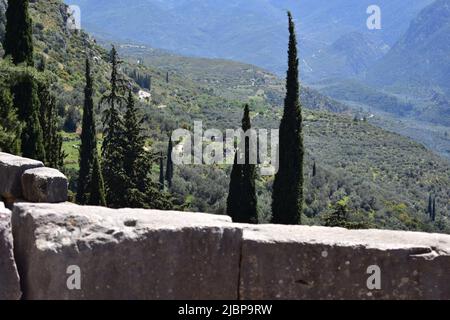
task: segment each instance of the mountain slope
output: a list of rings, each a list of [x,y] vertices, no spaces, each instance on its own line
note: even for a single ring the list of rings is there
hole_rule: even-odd
[[[405,35],[401,38],[384,58],[376,64],[368,75],[368,81],[373,84],[380,86],[390,87],[396,90],[410,91],[411,88],[418,87],[425,87],[435,90],[441,90],[448,96],[450,96],[450,83],[449,79],[450,71],[450,0],[437,0],[436,2],[422,10],[418,16],[413,20]]]

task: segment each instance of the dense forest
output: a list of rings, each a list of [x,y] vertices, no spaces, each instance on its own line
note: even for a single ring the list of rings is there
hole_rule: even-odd
[[[287,78],[282,80],[256,67],[232,62],[179,57],[161,52],[156,54],[118,44],[101,46],[83,30],[71,30],[67,25],[67,7],[58,0],[30,1],[11,1],[8,7],[0,5],[0,34],[2,41],[0,68],[0,147],[2,151],[42,160],[49,166],[61,169],[70,178],[71,200],[80,204],[141,208],[172,209],[232,215],[234,221],[254,223],[314,224],[352,228],[381,228],[450,233],[450,163],[423,146],[405,137],[380,129],[369,122],[366,114],[300,86],[296,32],[300,33],[289,14],[289,49]],[[176,141],[171,141],[171,132],[178,128],[192,129],[194,120],[201,120],[210,128],[280,128],[280,170],[276,176],[259,176],[254,165],[193,165],[173,166],[171,152]]]

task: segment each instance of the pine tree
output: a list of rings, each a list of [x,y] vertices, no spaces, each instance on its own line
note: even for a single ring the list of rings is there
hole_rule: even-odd
[[[172,205],[168,195],[162,192],[160,184],[153,182],[150,175],[152,164],[157,161],[157,156],[149,153],[145,149],[145,137],[142,133],[142,124],[143,120],[139,116],[131,90],[129,90],[127,109],[124,119],[125,126],[124,133],[124,170],[126,178],[126,187],[124,205],[129,207],[140,208],[171,209]]]
[[[301,216],[303,208],[303,171],[304,151],[302,127],[302,112],[299,100],[299,61],[297,55],[297,43],[295,31],[295,25],[291,13],[288,11],[290,36],[289,43],[289,65],[287,73],[286,94],[284,114],[280,126],[279,161],[279,170],[275,178],[273,189],[272,216],[272,222],[276,224],[297,224],[301,223]]]
[[[227,214],[232,217],[234,222],[247,223],[258,223],[258,216],[256,190],[255,184],[256,174],[256,168],[255,164],[250,164],[251,154],[252,150],[250,148],[250,139],[246,135],[245,140],[245,164],[238,164],[238,153],[241,151],[237,151],[231,175],[229,194],[227,201]],[[251,123],[250,119],[249,106],[246,104],[242,124],[242,130],[246,132],[251,129]]]
[[[33,75],[27,71],[18,76],[16,83],[13,87],[14,97],[14,104],[20,121],[24,122],[24,128],[21,135],[21,140],[22,156],[38,160],[45,162],[46,158],[42,128],[40,122],[40,103],[38,95],[38,87],[37,82]]]
[[[168,183],[168,185],[169,191],[172,187],[172,183],[174,171],[174,168],[172,158],[173,146],[172,137],[170,137],[168,145],[167,158],[166,173],[165,178]]]
[[[11,56],[14,64],[26,63],[29,66],[33,66],[33,50],[32,27],[32,22],[28,12],[29,0],[9,0],[6,15],[7,22],[6,25],[6,31],[3,45],[5,52],[5,56]]]
[[[162,152],[160,154],[160,162],[159,167],[160,171],[159,180],[160,190],[163,191],[164,189],[165,182],[164,169],[164,160]]]
[[[89,186],[92,178],[95,155],[97,154],[97,142],[94,116],[93,83],[91,73],[90,60],[86,57],[85,66],[85,81],[83,114],[79,164],[80,169],[79,172],[78,185],[76,198],[76,202],[83,205],[87,202],[89,195]],[[104,180],[101,176],[99,180]]]
[[[10,90],[8,86],[2,82],[0,82],[0,151],[18,155],[20,154],[21,146],[21,139],[22,125],[17,116],[13,103],[13,98]]]
[[[136,166],[142,159],[146,157],[144,149],[145,145],[145,138],[142,134],[142,119],[139,119],[131,89],[129,90],[125,117],[124,118],[124,136],[125,141],[124,148],[124,171],[126,175],[131,181],[131,185],[138,185],[141,177],[140,168]]]
[[[96,149],[94,152],[94,157],[93,164],[92,173],[89,185],[89,197],[88,204],[98,206],[105,206],[107,205],[106,201],[104,181],[100,164],[100,160]]]
[[[119,109],[127,101],[122,94],[125,90],[125,85],[119,74],[119,67],[121,63],[116,50],[113,46],[111,53],[111,76],[110,83],[111,87],[109,92],[103,96],[100,102],[101,105],[106,104],[107,106],[104,111],[103,122],[104,131],[103,134],[104,138],[102,146],[103,169],[103,176],[105,180],[106,198],[107,205],[115,208],[119,208],[124,206],[126,194],[126,176],[124,170],[124,138],[123,140],[124,128],[123,121]]]

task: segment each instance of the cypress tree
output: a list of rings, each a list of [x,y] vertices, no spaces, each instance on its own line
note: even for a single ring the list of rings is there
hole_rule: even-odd
[[[164,160],[162,152],[160,154],[160,162],[159,167],[160,171],[159,180],[160,190],[163,191],[164,189],[165,182],[164,171]]]
[[[258,216],[256,190],[255,184],[256,174],[256,168],[255,164],[250,164],[250,155],[253,150],[250,149],[250,139],[246,136],[244,141],[245,145],[245,164],[238,164],[238,153],[241,151],[237,151],[231,175],[229,194],[227,201],[227,214],[231,216],[234,222],[247,223],[258,223]],[[251,123],[250,119],[249,106],[246,104],[242,124],[242,130],[246,132],[251,129]]]
[[[24,128],[21,135],[21,140],[22,156],[38,160],[45,162],[46,160],[42,128],[40,122],[40,103],[38,95],[38,89],[37,82],[33,75],[27,72],[22,73],[13,88],[14,96],[14,104],[17,110],[19,120],[24,123]]]
[[[45,80],[38,83],[38,93],[40,105],[40,116],[39,120],[43,132],[43,136],[46,159],[45,164],[50,167],[62,169],[66,155],[62,148],[62,137],[58,132],[58,118],[56,108],[56,100],[50,91],[49,85]]]
[[[427,213],[429,214],[430,218],[432,218],[433,208],[433,199],[431,193],[429,196],[428,202],[428,206]]]
[[[231,217],[234,222],[236,222],[239,215],[241,211],[242,205],[241,201],[242,199],[241,194],[242,196],[242,184],[241,184],[243,173],[243,166],[238,163],[238,151],[236,151],[234,162],[231,173],[230,178],[229,191],[227,201],[227,215]]]
[[[290,224],[295,225],[301,223],[301,216],[303,208],[303,172],[304,150],[302,128],[302,121],[301,106],[299,100],[299,61],[297,55],[297,43],[295,31],[295,25],[291,13],[288,11],[290,39],[289,37],[288,66],[286,87],[287,91],[285,100],[284,113],[280,126],[279,161],[279,170],[276,175],[273,188],[272,203],[272,223],[279,224]]]
[[[168,188],[170,189],[172,188],[172,184],[174,169],[172,158],[173,145],[172,138],[173,137],[170,137],[168,145],[167,158],[166,173],[165,178],[168,183]]]
[[[106,206],[105,188],[104,183],[103,177],[100,164],[100,160],[96,149],[94,152],[94,158],[93,162],[92,175],[90,180],[89,189],[89,199],[88,204],[98,206]]]
[[[28,12],[29,0],[8,0],[8,7],[6,13],[6,19],[7,19],[5,36],[3,45],[5,52],[5,56],[11,56],[14,64],[26,63],[29,66],[33,66],[33,51],[32,28],[32,22]]]
[[[435,196],[433,200],[432,211],[432,221],[434,222],[436,219],[436,198]]]
[[[91,73],[90,60],[86,57],[85,66],[85,80],[83,113],[82,126],[81,140],[79,160],[79,168],[80,166],[76,199],[76,202],[83,205],[87,202],[89,194],[89,186],[92,178],[95,155],[97,154],[97,144],[94,114],[93,87],[93,83]],[[100,180],[103,180],[102,176]]]
[[[20,154],[21,146],[21,139],[22,125],[17,116],[13,103],[13,98],[10,90],[8,86],[2,82],[0,82],[0,151],[18,155]]]
[[[124,127],[122,117],[120,116],[119,109],[126,100],[122,94],[125,90],[124,81],[120,77],[118,69],[121,62],[119,59],[116,49],[113,47],[111,51],[111,76],[110,83],[111,87],[109,92],[102,97],[100,104],[106,104],[107,106],[104,111],[103,116],[104,137],[102,147],[102,156],[103,160],[102,167],[106,193],[106,201],[108,205],[114,208],[123,207],[125,202],[126,192],[126,178],[123,167],[124,157],[124,141],[123,137],[124,131]]]

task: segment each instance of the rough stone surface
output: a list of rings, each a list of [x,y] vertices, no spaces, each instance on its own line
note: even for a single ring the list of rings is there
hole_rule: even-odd
[[[13,213],[13,229],[16,259],[22,279],[25,299],[237,299],[238,294],[240,247],[242,236],[242,230],[231,223],[229,218],[195,213],[185,213],[123,209],[117,210],[94,207],[83,207],[67,204],[29,204],[23,203],[15,205]],[[81,269],[81,290],[69,290],[67,286],[67,268],[74,265]]]
[[[24,172],[29,169],[43,167],[43,163],[39,161],[23,158],[0,152],[0,196],[7,200],[11,202],[17,199],[22,197],[21,177]]]
[[[19,277],[14,259],[13,250],[13,239],[11,233],[11,212],[5,208],[2,202],[0,202],[0,300],[17,300],[21,297]]]
[[[338,228],[271,226],[246,227],[243,238],[240,289],[240,299],[450,299],[450,236],[433,234],[374,230],[351,231]],[[381,290],[368,290],[367,282],[373,271],[368,272],[368,267],[377,265],[381,272]]]
[[[68,180],[62,173],[55,169],[47,168],[37,168],[25,171],[22,176],[22,185],[23,195],[25,199],[31,202],[54,203],[66,202],[68,198]]]

